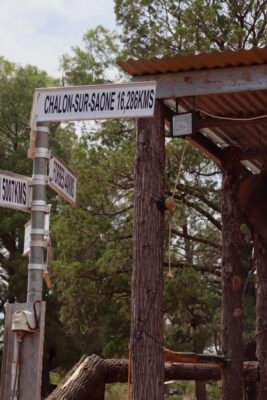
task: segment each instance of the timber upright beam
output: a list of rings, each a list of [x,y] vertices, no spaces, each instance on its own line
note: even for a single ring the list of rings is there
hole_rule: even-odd
[[[155,107],[155,118],[139,119],[137,123],[137,146],[135,163],[134,238],[132,285],[132,316],[130,349],[131,363],[132,400],[163,400],[164,394],[164,373],[163,338],[163,243],[164,217],[163,212],[157,208],[156,199],[161,197],[164,192],[165,147],[164,114],[161,103],[157,101]]]
[[[257,400],[267,400],[267,345],[266,347],[267,339],[267,240],[255,233],[255,242],[254,240],[257,266],[257,288],[256,323],[256,352],[259,365],[259,371],[258,394]]]
[[[223,327],[222,334],[222,339],[223,355],[228,361],[227,365],[222,368],[222,400],[243,400],[243,361],[244,357],[243,338],[243,320],[242,316],[243,310],[243,288],[242,275],[241,252],[240,215],[240,207],[236,195],[236,189],[238,181],[240,165],[239,158],[231,148],[227,148],[224,152],[224,159],[222,165],[223,176],[222,191],[222,243],[223,247],[222,254],[222,323]]]

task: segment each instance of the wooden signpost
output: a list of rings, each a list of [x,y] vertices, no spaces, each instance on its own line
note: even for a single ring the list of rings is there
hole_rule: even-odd
[[[24,255],[29,254],[27,298],[27,303],[6,306],[7,316],[5,323],[5,343],[1,383],[1,400],[39,400],[41,395],[41,378],[44,332],[45,304],[42,300],[43,282],[43,273],[46,269],[45,256],[47,249],[46,237],[49,233],[47,229],[49,214],[49,207],[46,200],[47,184],[69,203],[75,206],[76,200],[77,176],[60,158],[48,151],[48,143],[49,123],[54,122],[88,120],[115,118],[138,118],[152,117],[154,113],[156,89],[156,82],[142,82],[125,84],[69,87],[35,89],[30,122],[31,131],[28,157],[34,159],[32,179],[8,172],[0,171],[0,207],[7,207],[23,211],[31,212],[31,221],[26,224],[25,229]],[[28,325],[23,324],[23,319],[35,317],[36,328],[28,329]],[[36,384],[28,385],[29,380]]]

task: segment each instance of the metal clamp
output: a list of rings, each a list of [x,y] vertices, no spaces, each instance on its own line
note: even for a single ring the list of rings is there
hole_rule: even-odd
[[[35,263],[29,263],[28,266],[28,270],[45,270],[45,264]]]
[[[37,130],[35,131],[39,132],[49,133],[49,127],[47,126],[42,125],[44,126],[37,126],[36,129],[33,130]]]
[[[33,206],[47,206],[47,202],[44,200],[33,200],[31,204]]]
[[[34,152],[33,154],[33,158],[44,158],[49,159],[51,155],[51,153],[47,148],[43,147],[36,147]]]
[[[32,177],[31,186],[40,185],[46,185],[48,180],[48,179],[47,175],[46,175],[34,174],[36,175],[32,175]]]
[[[30,247],[38,247],[47,248],[48,243],[46,242],[48,241],[42,240],[31,240],[30,243]]]
[[[39,211],[44,212],[48,214],[50,211],[50,205],[47,204],[46,201],[42,200],[33,200],[31,204],[31,211],[36,212],[34,211]]]
[[[47,236],[49,235],[49,231],[44,229],[34,228],[32,228],[30,232],[31,235],[43,235]]]
[[[30,207],[31,212],[39,212],[37,211],[43,212],[47,214],[49,213],[49,209],[48,206],[41,206],[35,205],[37,206],[31,206],[31,209]]]

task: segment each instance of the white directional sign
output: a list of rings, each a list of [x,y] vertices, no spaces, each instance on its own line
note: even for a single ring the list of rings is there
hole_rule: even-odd
[[[24,225],[25,232],[24,230],[24,245],[23,254],[21,255],[25,256],[29,254],[30,250],[30,242],[31,236],[30,238],[31,228],[31,220]]]
[[[31,192],[30,187],[30,178],[24,176],[9,172],[0,170],[0,206],[3,207],[11,208],[23,211],[30,211]]]
[[[31,220],[24,225],[24,245],[23,254],[21,255],[25,256],[29,255],[30,250],[31,234],[31,230],[32,226],[31,224]],[[49,236],[50,216],[50,211],[51,205],[49,205],[49,212],[45,214],[44,225],[44,231],[45,233],[44,240],[48,240],[46,239],[50,237]]]
[[[76,196],[77,178],[75,174],[70,167],[66,166],[66,164],[56,156],[53,154],[50,159],[49,164],[49,176],[48,185],[55,190],[58,194],[62,195],[65,200],[74,205],[76,201]]]
[[[153,81],[149,82],[140,82],[125,84],[109,84],[52,88],[44,88],[36,89],[31,117],[31,128],[34,129],[33,125],[38,122],[69,121],[117,118],[136,118],[153,116],[154,111],[156,88],[156,82]]]

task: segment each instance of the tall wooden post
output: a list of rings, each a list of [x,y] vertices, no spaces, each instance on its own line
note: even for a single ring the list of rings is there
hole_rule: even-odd
[[[258,395],[257,400],[267,400],[267,349],[266,345],[267,341],[267,240],[256,234],[255,235],[255,248],[257,267],[257,294],[256,317],[256,351],[257,357],[259,364],[259,372]]]
[[[164,375],[163,338],[163,231],[164,217],[163,212],[157,208],[156,199],[163,195],[164,189],[165,147],[164,122],[164,113],[161,105],[157,100],[155,108],[155,117],[148,119],[139,119],[137,123],[137,146],[135,164],[135,194],[134,205],[135,209],[134,232],[133,268],[132,281],[132,317],[130,350],[131,362],[132,400],[163,400],[164,394]]]
[[[222,368],[222,400],[243,400],[243,365],[244,353],[242,336],[243,334],[243,324],[242,320],[243,306],[243,287],[242,276],[241,253],[240,214],[240,207],[236,195],[236,189],[239,167],[239,162],[234,150],[232,154],[230,148],[229,151],[225,151],[225,159],[222,166],[223,170],[222,199],[222,242],[223,246],[222,257],[222,322],[223,326],[222,337],[223,355],[229,360],[228,365]]]

